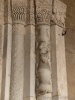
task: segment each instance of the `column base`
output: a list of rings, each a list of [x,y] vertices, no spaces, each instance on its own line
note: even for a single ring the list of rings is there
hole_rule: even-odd
[[[36,100],[36,98],[34,97],[24,97],[24,100]]]
[[[62,96],[53,96],[53,99],[51,100],[68,100],[68,97]]]
[[[43,95],[39,95],[37,98],[37,100],[52,100],[52,98],[51,93],[50,93]]]

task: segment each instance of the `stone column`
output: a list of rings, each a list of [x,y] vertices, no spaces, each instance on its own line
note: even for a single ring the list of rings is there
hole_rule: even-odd
[[[68,100],[68,96],[67,83],[67,77],[66,66],[65,51],[65,41],[64,36],[65,30],[64,32],[65,26],[66,10],[66,5],[60,1],[58,0],[54,0],[53,5],[54,5],[53,7],[52,22],[53,22],[51,26],[51,48],[52,48],[51,52],[52,56],[51,54],[52,60],[52,84],[53,82],[52,87],[53,95],[52,93],[53,99],[54,100]]]
[[[27,4],[26,15],[26,23],[25,30],[26,28],[25,39],[25,71],[24,80],[25,78],[24,85],[24,100],[35,100],[36,99],[35,94],[35,25],[34,10],[34,0],[27,0]]]
[[[52,2],[51,0],[36,0],[35,5],[36,3],[36,99],[39,100],[52,100],[52,86],[51,71],[51,58],[50,45],[51,47],[50,42],[50,16],[51,12]]]
[[[17,0],[19,1],[12,0],[12,24],[13,24],[12,28],[13,26],[12,31],[12,49],[11,64],[11,77],[10,92],[10,100],[23,100],[23,93],[24,89],[23,91],[24,85],[24,44],[25,28],[25,0]]]

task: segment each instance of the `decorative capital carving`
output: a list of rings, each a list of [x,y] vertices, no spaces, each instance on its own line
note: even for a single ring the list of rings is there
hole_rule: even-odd
[[[50,17],[52,10],[52,0],[36,0],[35,5],[36,3],[36,24],[50,24]]]
[[[34,7],[34,1],[32,0],[27,0],[27,4],[26,13],[26,25],[32,24],[35,25],[35,20]]]
[[[65,23],[66,15],[66,10],[67,6],[65,4],[58,0],[54,0],[53,4],[52,15],[52,19],[51,19],[54,23],[59,25],[63,27],[65,27]]]
[[[13,22],[19,22],[17,23],[21,22],[25,23],[25,7],[17,6],[13,6],[12,9],[12,16]]]
[[[23,23],[24,25],[25,21],[25,17],[26,9],[25,0],[19,0],[18,2],[14,0],[12,0],[12,19],[14,23]]]

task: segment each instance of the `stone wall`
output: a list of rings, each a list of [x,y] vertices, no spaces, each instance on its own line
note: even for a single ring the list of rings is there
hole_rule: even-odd
[[[68,88],[69,100],[75,100],[75,30],[74,32],[75,28],[75,0],[60,0],[63,2],[67,5],[67,16],[66,23],[66,27],[72,28],[72,30],[70,29],[67,30],[67,33],[65,37],[66,49],[66,59],[67,71],[68,75],[67,73],[68,81]]]

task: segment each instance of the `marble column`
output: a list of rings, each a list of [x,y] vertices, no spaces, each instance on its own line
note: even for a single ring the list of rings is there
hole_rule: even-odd
[[[34,0],[27,0],[27,5],[26,9],[27,7],[26,12],[26,23],[25,27],[26,31],[25,36],[25,45],[24,43],[25,47],[25,69],[24,80],[25,78],[24,85],[24,100],[35,100],[36,99],[35,92],[35,20],[34,16],[35,18],[34,13]]]
[[[36,99],[39,100],[52,100],[52,85],[51,70],[51,58],[50,45],[51,47],[50,40],[50,17],[52,10],[51,12],[52,2],[51,0],[37,0],[35,1],[36,11]]]
[[[24,44],[25,28],[25,7],[26,9],[25,4],[25,0],[17,0],[19,1],[12,0],[12,49],[11,53],[12,51],[11,60],[11,75],[10,90],[10,100],[23,100],[24,83],[24,65],[25,67],[24,60],[24,55],[25,57],[24,52]]]
[[[52,50],[51,48],[52,65],[52,84],[53,82],[52,87],[53,94],[52,92],[53,100],[68,100],[68,96],[67,83],[67,77],[66,66],[65,51],[65,41],[64,36],[65,30],[64,32],[65,28],[65,24],[66,12],[66,5],[60,1],[58,0],[54,0],[53,5],[52,21],[51,28],[51,46]]]

